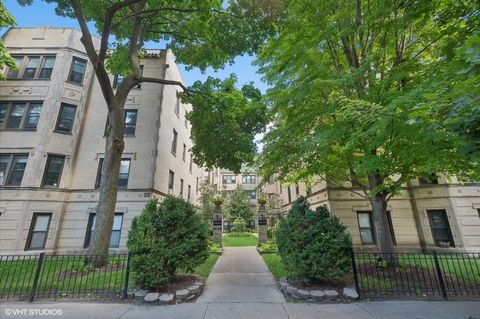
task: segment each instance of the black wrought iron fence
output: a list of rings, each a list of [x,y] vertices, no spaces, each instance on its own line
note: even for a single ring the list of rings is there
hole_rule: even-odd
[[[126,254],[96,255],[77,255],[67,254],[57,255],[41,253],[37,255],[14,255],[0,256],[0,299],[19,300],[29,300],[49,298],[62,299],[84,298],[89,299],[103,299],[126,298],[127,292],[131,278],[130,273],[130,256]],[[105,266],[96,268],[86,261],[93,258],[106,258]]]
[[[442,253],[433,252],[429,253],[401,253],[382,255],[371,253],[352,253],[352,259],[353,271],[357,290],[362,297],[370,298],[401,297],[442,298],[446,299],[453,298],[459,298],[480,297],[480,253]]]

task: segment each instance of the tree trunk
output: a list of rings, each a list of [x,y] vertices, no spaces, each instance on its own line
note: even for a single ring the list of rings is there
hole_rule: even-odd
[[[370,201],[372,208],[377,241],[381,258],[387,260],[391,265],[395,264],[395,259],[393,255],[394,249],[391,233],[387,217],[387,202],[386,200],[387,194],[383,193],[378,193],[370,197]],[[369,188],[372,189],[381,185],[382,178],[377,174],[373,174],[368,176],[369,184]]]
[[[109,108],[105,155],[101,172],[101,178],[99,199],[96,208],[96,219],[88,253],[89,256],[87,262],[91,264],[96,268],[104,266],[107,262],[107,256],[108,254],[114,219],[118,185],[119,172],[124,144],[124,126],[123,109],[124,103],[116,101]]]

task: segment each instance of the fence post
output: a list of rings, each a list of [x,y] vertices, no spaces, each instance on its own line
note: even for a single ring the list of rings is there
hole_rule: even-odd
[[[125,276],[125,280],[123,292],[123,299],[127,299],[128,295],[128,287],[129,283],[130,267],[131,256],[130,252],[128,252],[127,261],[127,266]]]
[[[43,262],[44,258],[44,253],[40,253],[38,263],[36,269],[35,276],[33,281],[32,288],[29,295],[29,302],[32,302],[35,296],[36,291],[38,282],[40,275]]]
[[[437,252],[433,250],[433,254],[435,267],[439,281],[440,288],[444,299],[448,299],[447,293],[446,291],[445,284],[440,266],[437,255]]]
[[[355,289],[359,297],[360,297],[360,290],[359,286],[358,277],[355,260],[355,254],[353,250],[351,251],[352,267],[354,278]]]

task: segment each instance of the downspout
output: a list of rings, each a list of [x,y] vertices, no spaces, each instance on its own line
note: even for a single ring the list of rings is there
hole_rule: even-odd
[[[419,237],[420,241],[420,244],[422,252],[425,252],[427,249],[425,233],[423,228],[421,219],[414,192],[413,187],[411,183],[411,181],[407,181],[407,189],[409,197],[409,199],[412,209],[414,216],[414,218]]]

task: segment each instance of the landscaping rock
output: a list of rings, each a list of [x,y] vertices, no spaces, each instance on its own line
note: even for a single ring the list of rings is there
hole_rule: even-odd
[[[187,288],[191,293],[196,294],[200,292],[200,286],[195,284]]]
[[[297,289],[296,293],[298,298],[306,300],[310,298],[310,292],[307,290],[301,289]]]
[[[196,281],[194,284],[195,285],[197,285],[201,287],[204,286],[204,282],[200,281]]]
[[[339,293],[337,291],[333,290],[325,290],[324,292],[326,299],[330,300],[334,300],[338,297]]]
[[[286,283],[287,282],[287,278],[285,277],[281,277],[279,280],[280,283],[285,282]]]
[[[354,299],[354,300],[359,298],[359,296],[355,289],[350,288],[346,287],[344,289],[343,287],[342,295],[349,299]]]
[[[134,299],[136,290],[129,290],[127,293],[127,299]]]
[[[287,286],[288,286],[290,285],[286,282],[280,282],[280,290],[285,293],[286,291]]]
[[[134,295],[136,300],[143,300],[144,298],[148,293],[148,291],[143,289],[138,289],[135,293]]]
[[[197,296],[193,294],[191,295],[184,300],[186,301],[191,301],[195,299],[196,297]]]
[[[325,293],[321,290],[311,290],[310,293],[310,295],[313,300],[320,301],[325,299]]]
[[[172,303],[174,299],[174,295],[172,294],[165,293],[165,294],[160,295],[158,299],[160,304],[170,304]]]
[[[144,301],[147,303],[153,303],[157,301],[158,301],[159,297],[159,293],[149,293],[144,297]]]
[[[182,290],[177,290],[175,294],[175,298],[179,300],[183,300],[190,296],[191,294],[191,292],[187,289],[180,289]]]
[[[295,297],[296,296],[296,292],[298,290],[294,287],[290,285],[287,285],[286,290],[287,293]]]

